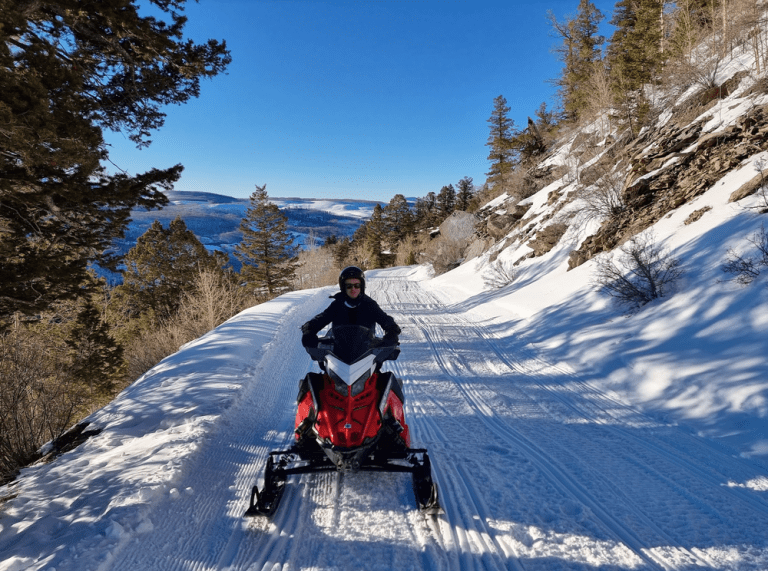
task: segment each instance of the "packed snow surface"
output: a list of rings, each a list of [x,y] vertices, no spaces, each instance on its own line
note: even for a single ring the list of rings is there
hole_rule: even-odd
[[[88,420],[103,432],[49,464],[30,467],[2,493],[7,499],[0,514],[0,571],[199,570],[481,570],[768,569],[768,479],[764,463],[715,438],[700,434],[656,407],[647,413],[613,388],[631,385],[650,400],[662,399],[681,377],[692,385],[698,376],[704,396],[678,387],[671,394],[687,402],[694,420],[700,407],[717,416],[720,398],[735,408],[767,376],[756,336],[766,334],[765,292],[751,289],[763,313],[742,309],[744,349],[736,354],[735,323],[713,321],[725,307],[697,307],[708,299],[669,299],[630,319],[605,310],[596,293],[554,299],[548,306],[531,291],[518,300],[503,290],[467,295],[458,293],[460,279],[430,278],[421,267],[368,272],[368,292],[402,325],[402,356],[390,366],[405,381],[406,413],[416,445],[429,450],[445,513],[433,518],[416,511],[409,475],[369,473],[292,476],[279,510],[272,519],[243,520],[252,485],[259,483],[268,452],[291,444],[297,380],[314,366],[300,346],[299,326],[327,305],[331,287],[292,293],[250,309],[171,355]],[[591,368],[559,360],[566,346],[597,356]],[[740,369],[744,378],[731,398],[731,378],[710,378],[717,363],[724,372]],[[743,303],[741,290],[723,284],[732,294],[723,304]],[[529,295],[532,309],[519,312]],[[537,295],[552,297],[543,285]]]

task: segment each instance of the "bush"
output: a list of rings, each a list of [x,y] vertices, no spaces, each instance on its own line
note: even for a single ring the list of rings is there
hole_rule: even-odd
[[[585,223],[594,219],[601,221],[616,218],[626,210],[626,203],[623,195],[624,173],[618,169],[610,171],[605,170],[597,174],[598,178],[594,184],[580,189],[578,195],[584,202],[584,206],[581,212]]]
[[[11,479],[19,468],[37,458],[37,452],[43,444],[60,435],[73,423],[76,415],[85,404],[86,392],[67,371],[68,365],[64,352],[53,349],[45,336],[31,331],[24,325],[18,325],[0,336],[0,483]]]
[[[327,247],[315,247],[299,252],[296,272],[294,278],[294,289],[307,289],[330,285],[337,283],[339,269],[335,255],[334,249]]]
[[[620,304],[636,308],[663,296],[666,292],[682,275],[679,259],[675,258],[666,250],[656,245],[652,234],[636,236],[621,248],[618,263],[607,257],[598,260],[595,280],[601,289],[616,299]]]
[[[429,242],[425,250],[420,257],[420,262],[426,262],[431,264],[434,270],[436,275],[445,273],[459,266],[462,260],[463,253],[466,246],[465,242],[448,239],[442,236],[441,235]]]
[[[489,264],[487,273],[483,277],[484,284],[489,288],[500,289],[510,284],[516,279],[517,275],[515,271],[510,269],[507,269],[501,261],[497,259]]]
[[[757,255],[754,257],[743,257],[734,250],[729,250],[726,263],[722,266],[722,271],[733,276],[732,280],[743,285],[749,285],[753,280],[759,276],[763,268],[768,267],[768,234],[763,224],[760,229],[747,240],[757,248]]]
[[[128,363],[128,377],[131,382],[137,379],[164,358],[178,351],[181,346],[205,334],[236,314],[250,306],[265,300],[252,297],[247,290],[228,276],[214,270],[200,270],[189,293],[183,294],[177,312],[171,317],[163,320],[158,324],[143,329],[126,343],[125,356]]]

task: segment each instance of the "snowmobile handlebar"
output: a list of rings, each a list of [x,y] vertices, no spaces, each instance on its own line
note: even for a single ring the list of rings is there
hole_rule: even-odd
[[[399,344],[382,343],[382,344],[370,348],[370,352],[376,354],[376,361],[382,363],[388,360],[396,360],[400,353],[400,349]],[[317,347],[306,347],[305,349],[313,361],[321,363],[325,360],[326,356],[334,354],[333,343],[323,343],[322,338]]]
[[[399,342],[375,337],[372,331],[364,327],[358,326],[339,326],[331,329],[327,335],[318,339],[318,343],[316,347],[309,346],[304,348],[312,359],[322,365],[329,354],[349,364],[358,360],[365,355],[374,354],[376,362],[381,363],[388,360],[396,360],[400,352]]]

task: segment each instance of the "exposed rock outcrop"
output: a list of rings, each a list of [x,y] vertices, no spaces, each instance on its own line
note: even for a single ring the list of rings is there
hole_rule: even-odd
[[[707,190],[730,170],[740,165],[744,160],[757,153],[768,149],[768,107],[754,107],[732,124],[714,133],[701,134],[704,124],[712,118],[708,117],[682,128],[670,123],[644,136],[642,145],[636,143],[625,149],[632,168],[622,191],[625,208],[623,212],[604,222],[598,231],[570,254],[569,269],[577,267],[601,252],[610,250],[655,223],[668,213],[693,199]],[[759,174],[732,195],[731,201],[739,200],[756,191],[763,184]]]

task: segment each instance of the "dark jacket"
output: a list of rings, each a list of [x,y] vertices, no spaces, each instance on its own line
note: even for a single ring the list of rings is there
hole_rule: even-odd
[[[345,293],[339,292],[333,296],[334,300],[325,310],[307,322],[301,327],[303,335],[302,342],[305,347],[317,345],[317,333],[331,322],[334,326],[343,325],[358,325],[373,329],[377,323],[381,326],[385,333],[384,340],[396,344],[401,330],[392,317],[385,313],[374,300],[362,292],[356,307],[351,307],[344,302],[348,299]]]

